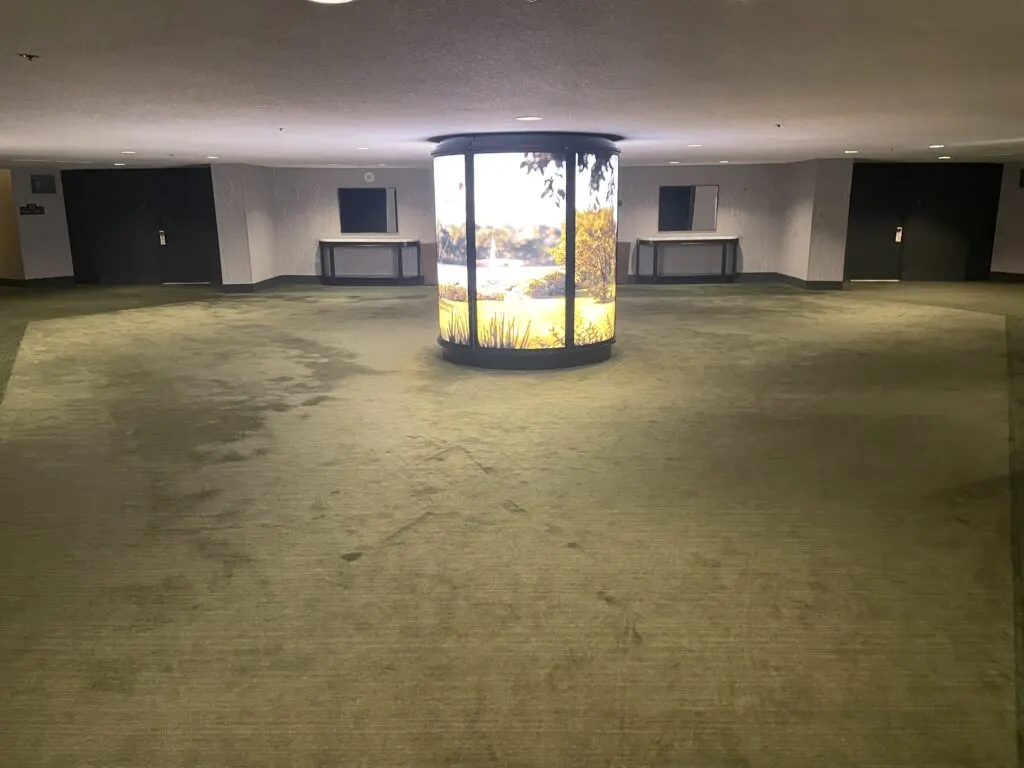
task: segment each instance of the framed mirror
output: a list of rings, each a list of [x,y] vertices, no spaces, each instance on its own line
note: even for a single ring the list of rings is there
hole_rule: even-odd
[[[661,186],[659,194],[658,223],[658,232],[716,231],[717,227],[717,215],[719,186],[715,185],[690,185],[686,186]]]

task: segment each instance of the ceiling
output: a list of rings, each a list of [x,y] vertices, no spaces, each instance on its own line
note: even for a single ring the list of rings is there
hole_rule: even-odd
[[[42,162],[147,165],[218,161],[284,166],[427,166],[431,136],[465,131],[572,130],[622,133],[623,164],[770,162],[844,156],[844,149],[858,150],[857,158],[930,160],[947,153],[956,161],[1024,159],[1024,3],[1018,0],[534,0],[358,0],[341,6],[298,0],[0,0],[0,163]],[[516,122],[524,115],[543,116],[543,122]],[[40,56],[32,63],[17,56],[19,51]]]

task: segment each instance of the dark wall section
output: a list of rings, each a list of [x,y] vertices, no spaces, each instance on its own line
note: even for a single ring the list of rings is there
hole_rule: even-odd
[[[989,275],[1002,172],[1002,166],[997,164],[953,164],[858,163],[854,168],[845,267],[846,279],[887,279],[953,281],[987,279]]]
[[[98,170],[66,171],[62,173],[72,255],[77,282],[110,285],[176,283],[221,283],[220,260],[211,174],[208,167],[194,168]]]

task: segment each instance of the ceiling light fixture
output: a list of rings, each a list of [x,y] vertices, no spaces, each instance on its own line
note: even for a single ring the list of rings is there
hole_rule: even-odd
[[[731,162],[728,160],[720,160],[719,163],[722,164],[728,164]]]
[[[937,159],[942,160],[948,160],[952,159],[951,156],[945,155],[946,156],[941,156]]]
[[[670,161],[669,164],[672,165],[679,165],[680,163],[680,161]]]
[[[929,149],[936,150],[945,148],[945,145],[940,144],[936,144],[934,145],[929,145]]]
[[[122,162],[117,162],[113,164],[116,167],[123,167],[127,165],[126,163]]]
[[[361,151],[366,151],[370,149],[370,147],[366,146],[360,146],[355,148],[356,150]]]
[[[335,4],[346,4],[354,1],[352,0],[309,0],[312,2],[320,4],[334,5]]]
[[[543,117],[532,115],[525,116],[521,116],[514,118],[518,121],[525,122],[532,122],[539,121],[543,120]]]
[[[207,156],[206,159],[209,160],[217,160],[221,158],[218,156]]]
[[[123,151],[119,154],[124,155],[135,155],[136,153],[137,152],[133,151],[125,150],[127,151]]]
[[[704,146],[701,144],[689,144],[688,147],[691,148],[700,148]]]
[[[846,149],[848,150],[844,150],[844,154],[852,155],[853,154],[858,154],[860,150],[856,150]]]

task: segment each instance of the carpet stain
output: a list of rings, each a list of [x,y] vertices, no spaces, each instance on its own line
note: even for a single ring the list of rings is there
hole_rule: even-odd
[[[302,401],[301,405],[304,407],[310,407],[319,405],[323,403],[331,401],[333,398],[326,395],[317,395],[319,396],[312,397]]]
[[[527,510],[513,500],[506,500],[502,503],[502,507],[511,514],[520,515],[528,515]]]
[[[363,555],[363,553],[359,551],[354,551],[341,555],[343,561],[350,562],[354,562],[360,559]]]

